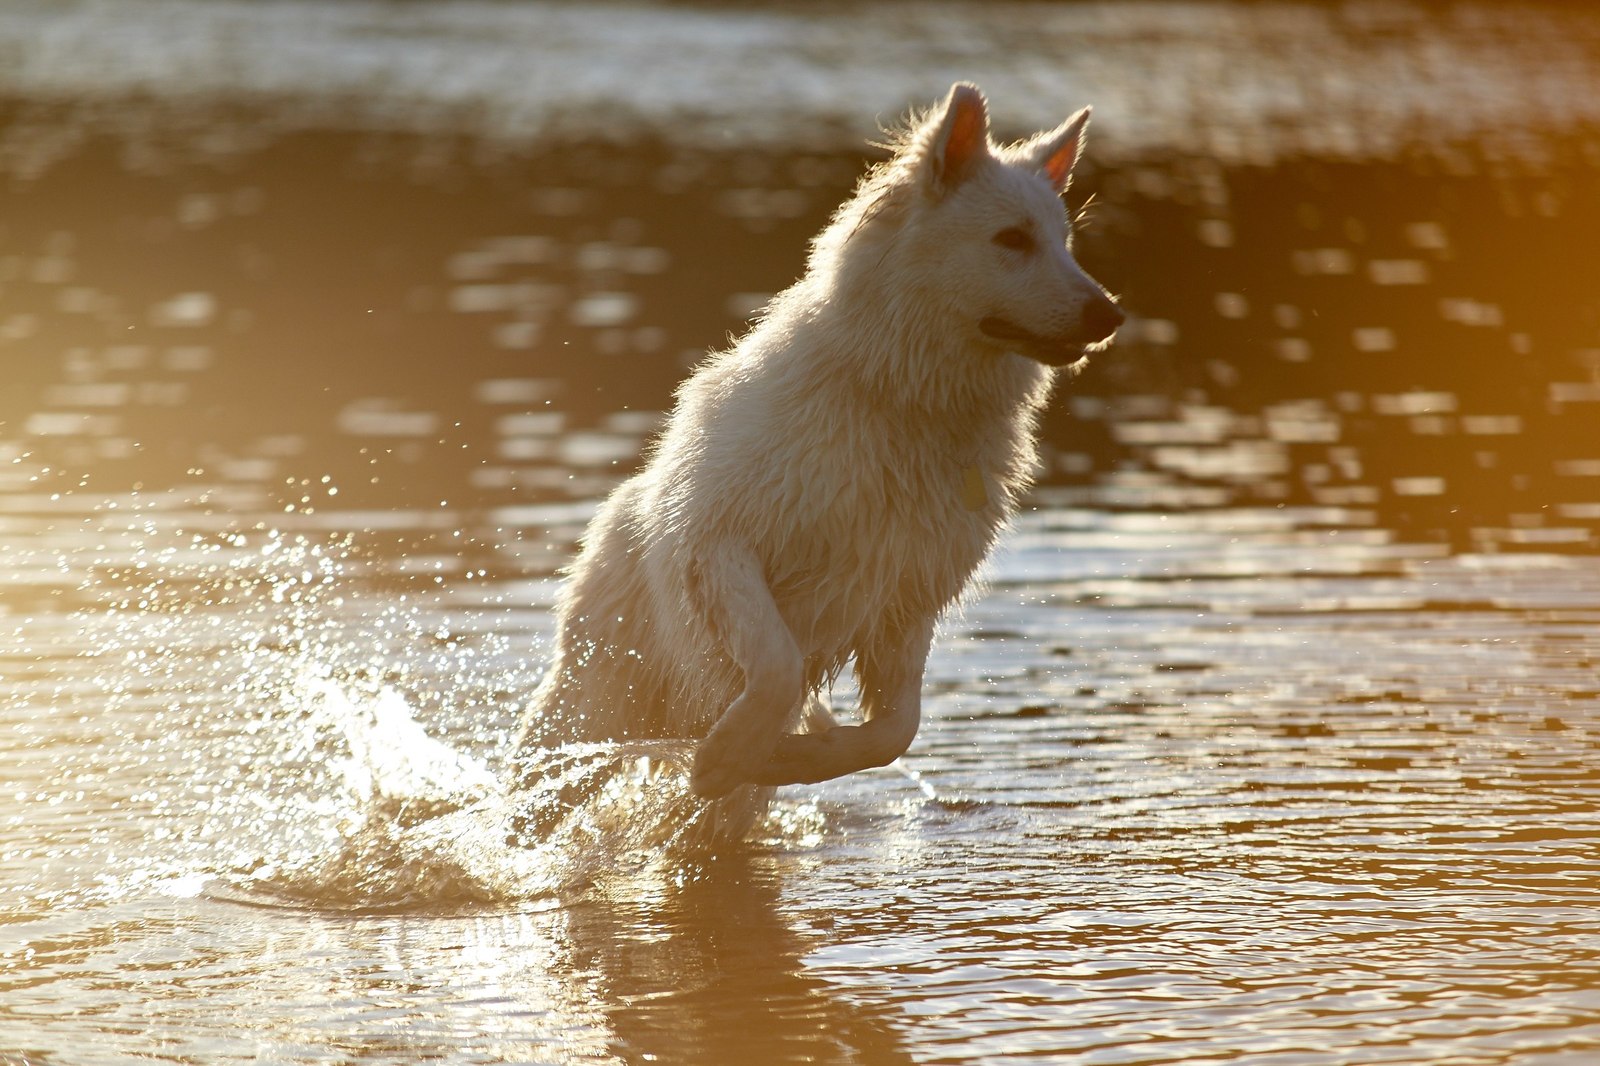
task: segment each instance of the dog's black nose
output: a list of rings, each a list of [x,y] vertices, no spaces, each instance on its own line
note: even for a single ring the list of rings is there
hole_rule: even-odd
[[[1111,335],[1125,320],[1125,316],[1111,300],[1104,296],[1099,296],[1084,309],[1082,320],[1082,329],[1088,343],[1093,343],[1103,340]]]

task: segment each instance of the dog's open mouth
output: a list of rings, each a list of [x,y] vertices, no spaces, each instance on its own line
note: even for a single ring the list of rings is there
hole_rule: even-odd
[[[1050,337],[1035,333],[998,316],[986,316],[978,322],[981,332],[992,339],[1005,342],[1016,351],[1051,366],[1060,367],[1074,363],[1084,358],[1090,347],[1081,342],[1062,337]]]

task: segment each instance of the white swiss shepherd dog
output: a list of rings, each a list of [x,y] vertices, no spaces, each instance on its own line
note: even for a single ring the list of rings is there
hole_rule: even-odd
[[[1081,151],[1089,110],[1018,145],[992,144],[985,98],[973,84],[956,84],[944,101],[898,136],[894,156],[870,172],[813,243],[805,275],[770,302],[759,322],[730,350],[709,356],[678,389],[676,405],[644,467],[609,496],[592,519],[559,601],[554,663],[530,703],[518,749],[524,754],[565,743],[680,738],[696,740],[689,786],[707,801],[717,838],[741,837],[764,811],[775,785],[825,780],[891,762],[907,750],[919,729],[922,676],[937,620],[961,598],[1034,476],[1036,424],[1059,370],[1108,340],[1124,316],[1073,258],[1062,195]],[[860,684],[860,724],[837,724],[822,695],[851,662]]]

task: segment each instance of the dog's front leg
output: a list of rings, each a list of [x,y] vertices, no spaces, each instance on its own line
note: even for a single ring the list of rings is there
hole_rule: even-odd
[[[816,733],[782,736],[774,753],[754,778],[757,783],[768,785],[818,782],[894,761],[909,747],[919,727],[922,678],[932,635],[932,620],[858,652],[857,662],[864,722],[858,726],[838,726]]]
[[[803,697],[803,660],[797,644],[779,612],[759,563],[749,552],[730,548],[702,555],[694,563],[692,593],[744,678],[743,691],[726,709],[696,750],[690,781],[694,794],[709,799],[724,795],[737,785],[752,782],[760,768],[767,762]]]

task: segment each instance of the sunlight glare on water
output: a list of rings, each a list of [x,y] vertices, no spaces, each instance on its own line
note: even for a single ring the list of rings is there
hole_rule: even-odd
[[[1600,21],[1579,7],[1510,5],[905,3],[844,8],[329,3],[256,5],[144,0],[136,4],[16,5],[0,19],[0,247],[0,1066],[149,1062],[968,1063],[1581,1064],[1600,1050],[1600,563],[1600,303],[1588,265],[1600,240]],[[925,676],[923,732],[899,766],[782,793],[747,848],[719,845],[684,783],[693,740],[632,741],[535,751],[511,774],[511,739],[545,665],[562,571],[601,498],[635,468],[685,372],[798,274],[812,236],[859,176],[874,126],[964,77],[984,84],[1005,137],[1095,104],[1095,125],[1072,193],[1077,254],[1131,314],[1115,345],[1062,387],[1043,421],[1041,478],[966,609],[945,623]]]
[[[132,578],[99,610],[75,617],[95,629],[96,686],[106,694],[108,716],[138,724],[138,762],[169,766],[194,806],[182,811],[164,794],[146,816],[160,819],[156,846],[123,855],[93,895],[113,898],[144,881],[189,888],[215,876],[224,898],[363,910],[447,910],[535,901],[591,880],[627,853],[658,848],[692,831],[696,813],[683,794],[681,749],[671,744],[588,746],[551,751],[551,775],[537,790],[510,791],[483,759],[429,736],[394,683],[422,681],[404,662],[377,671],[376,647],[450,641],[447,628],[393,603],[347,604],[342,582],[356,568],[347,537],[326,545],[272,531],[261,537],[227,536],[186,553],[161,548],[160,522],[136,522],[121,553],[98,543],[89,570],[104,568],[106,579],[81,585],[100,595]],[[526,690],[537,677],[476,677],[453,654],[429,665],[449,672],[431,678],[437,696],[470,704],[473,689],[493,682],[505,690]],[[173,842],[165,823],[179,813],[195,819],[192,840]],[[198,699],[192,706],[151,712],[152,703],[178,693]],[[185,762],[196,742],[211,748],[206,766]],[[536,836],[518,828],[536,821],[548,830]],[[132,559],[125,570],[109,562],[120,553]],[[42,900],[58,894],[41,883]]]

